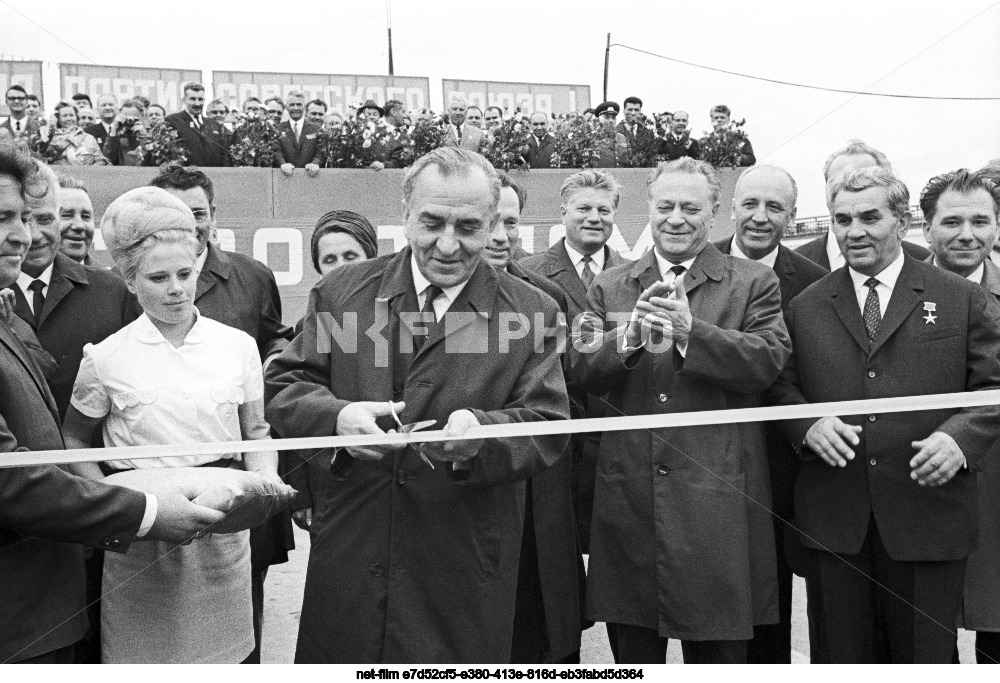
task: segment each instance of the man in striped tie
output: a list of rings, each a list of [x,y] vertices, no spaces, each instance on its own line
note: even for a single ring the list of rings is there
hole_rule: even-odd
[[[982,455],[995,439],[1000,422],[1000,406],[836,416],[786,421],[785,432],[801,451],[802,464],[795,492],[796,521],[817,563],[830,662],[836,663],[891,663],[951,662],[954,648],[956,622],[968,557],[977,545],[976,471]],[[910,224],[909,194],[905,185],[888,169],[873,167],[847,172],[827,187],[833,230],[848,265],[824,277],[793,300],[787,318],[794,354],[774,388],[783,403],[828,402],[1000,389],[1000,312],[981,285],[906,255],[900,246]]]

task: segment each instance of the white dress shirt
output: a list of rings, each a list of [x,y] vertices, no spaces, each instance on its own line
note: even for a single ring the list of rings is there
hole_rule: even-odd
[[[36,278],[30,276],[22,271],[18,274],[17,284],[22,291],[28,304],[29,309],[34,315],[33,302],[34,293],[29,288],[32,282],[37,279],[42,281],[45,285],[42,290],[43,297],[47,297],[52,275],[54,265],[54,261]]]
[[[440,321],[442,317],[466,286],[467,280],[447,288],[442,288],[442,294],[433,300],[433,305],[436,318]],[[426,297],[426,290],[432,283],[423,276],[419,269],[415,256],[411,256],[411,270],[419,307],[422,310]]]
[[[831,272],[840,268],[847,262],[842,253],[838,242],[831,228],[827,235],[826,250],[829,261],[831,265]]]
[[[888,266],[875,276],[879,283],[875,288],[879,298],[881,316],[884,318],[887,307],[904,262],[904,255],[901,249],[896,259]],[[852,268],[848,267],[856,295],[859,308],[863,317],[864,306],[870,289],[865,285],[870,276],[857,272]]]
[[[733,257],[750,260],[754,260],[767,266],[773,270],[774,268],[778,252],[778,246],[760,259],[753,259],[742,252],[739,247],[737,241],[734,236],[731,243],[731,254]]]
[[[571,247],[567,241],[564,241],[564,246],[577,273],[582,278],[584,265],[583,261],[585,256]],[[605,249],[603,247],[590,256],[592,263],[591,269],[595,276],[603,272],[605,260]]]
[[[973,272],[966,276],[966,279],[976,284],[983,284],[985,277],[985,266],[982,262]],[[935,256],[932,259],[932,264],[936,267],[943,268]]]

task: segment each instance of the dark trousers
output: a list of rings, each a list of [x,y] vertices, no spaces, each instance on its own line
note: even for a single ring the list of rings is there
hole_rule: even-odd
[[[626,624],[608,624],[609,633],[612,629],[616,632],[617,664],[665,664],[668,639],[659,636],[655,630]],[[721,664],[729,663],[738,664],[747,662],[747,641],[720,641],[682,641],[682,649],[685,663],[690,664],[708,663]]]
[[[76,644],[71,645],[23,660],[15,662],[19,664],[72,664],[74,660],[74,656]]]
[[[574,436],[573,444],[575,457],[571,465],[571,486],[578,538],[584,554],[589,554],[589,546],[596,474],[596,466],[600,448],[600,434],[587,433]]]
[[[831,663],[876,663],[887,660],[892,663],[948,663],[952,661],[956,635],[955,627],[964,583],[966,560],[934,562],[903,562],[888,557],[873,518],[862,551],[856,555],[838,555],[816,550],[825,627]]]
[[[747,663],[756,664],[791,664],[791,642],[792,594],[793,574],[786,560],[784,544],[780,541],[782,537],[784,520],[775,520],[777,560],[779,620],[778,624],[758,625],[754,627],[753,638],[747,643]]]

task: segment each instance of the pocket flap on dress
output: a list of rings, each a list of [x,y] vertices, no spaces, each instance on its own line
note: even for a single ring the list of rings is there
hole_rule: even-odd
[[[128,392],[122,392],[117,394],[112,397],[112,401],[119,410],[123,410],[127,408],[134,408],[140,404],[149,405],[153,403],[157,397],[157,390],[153,389]]]
[[[240,404],[244,403],[244,393],[242,387],[231,385],[214,387],[211,392],[211,396],[214,401],[218,403],[231,403]]]

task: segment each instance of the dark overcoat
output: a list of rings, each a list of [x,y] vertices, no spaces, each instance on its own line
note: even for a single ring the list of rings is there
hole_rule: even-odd
[[[755,422],[731,425],[609,432],[603,435],[598,463],[587,592],[588,618],[655,629],[660,636],[688,640],[742,640],[751,638],[754,625],[778,621],[775,546],[769,503],[768,468],[761,426]],[[773,271],[762,264],[721,254],[716,247],[708,243],[683,277],[694,320],[685,357],[672,347],[668,352],[623,351],[616,324],[624,325],[641,292],[661,278],[653,250],[636,262],[601,273],[590,288],[590,304],[606,330],[595,353],[575,345],[569,350],[572,379],[592,393],[609,392],[609,402],[623,415],[641,415],[757,407],[759,395],[775,381],[791,350],[782,315],[778,281]],[[625,317],[614,322],[612,314]]]
[[[312,541],[296,655],[297,662],[420,662],[501,663],[509,660],[524,503],[524,479],[555,463],[566,448],[566,436],[488,440],[463,475],[439,462],[432,471],[411,447],[376,462],[357,460],[338,452],[331,474],[329,455],[312,457],[307,474],[313,512]],[[555,328],[558,308],[548,295],[504,272],[498,273],[482,261],[404,373],[400,365],[410,359],[394,352],[403,324],[399,312],[418,311],[408,247],[397,254],[352,264],[327,275],[312,292],[303,331],[267,369],[267,418],[282,437],[333,435],[340,411],[352,401],[404,400],[403,423],[434,419],[440,429],[455,410],[468,409],[485,425],[568,419],[568,402],[555,338],[549,337],[536,349],[533,333],[510,341],[506,353],[500,351],[499,328],[514,313],[540,311],[547,327]],[[357,346],[332,337],[332,325],[340,327]],[[391,419],[378,422],[384,430],[393,427]]]

